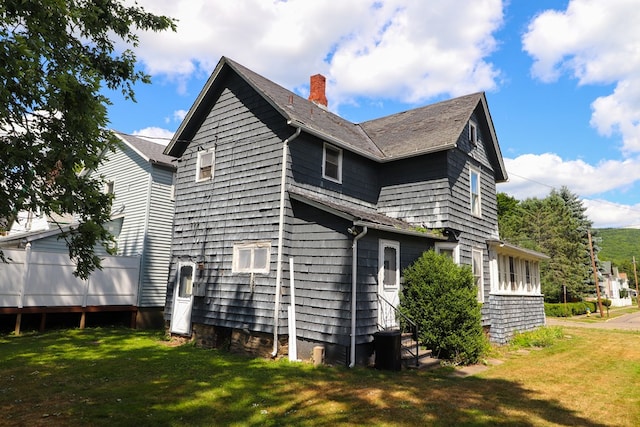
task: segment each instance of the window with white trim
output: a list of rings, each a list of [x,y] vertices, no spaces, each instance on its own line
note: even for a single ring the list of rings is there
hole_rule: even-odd
[[[384,289],[398,289],[400,282],[400,242],[384,240],[380,240],[379,249],[379,261],[381,266],[379,279],[382,284]]]
[[[477,288],[477,298],[479,302],[484,302],[484,290],[483,267],[483,253],[482,249],[472,248],[472,273],[474,277],[474,281]]]
[[[234,245],[233,254],[232,273],[251,273],[266,274],[269,272],[270,264],[270,255],[271,243],[267,241],[262,242],[240,243]]]
[[[445,255],[450,257],[454,262],[454,263],[459,264],[459,248],[457,243],[441,242],[436,242],[434,248],[436,253]]]
[[[474,169],[470,169],[470,201],[471,211],[472,215],[477,216],[481,216],[481,176],[480,172]]]
[[[104,193],[107,194],[114,194],[115,187],[115,183],[113,180],[109,180],[104,183]]]
[[[476,146],[478,142],[478,131],[477,126],[474,122],[470,121],[469,122],[469,142],[474,146]]]
[[[497,260],[498,264],[498,287],[497,291],[501,293],[522,294],[540,294],[541,290],[539,280],[539,263],[535,261],[524,259],[510,255],[498,254]]]
[[[213,148],[208,150],[198,152],[197,160],[196,173],[196,182],[206,181],[212,179],[214,174],[214,169],[215,157]]]
[[[178,270],[178,276],[177,285],[178,297],[183,298],[187,298],[192,296],[193,290],[193,283],[195,267],[195,263],[180,263]]]
[[[340,183],[342,179],[342,162],[343,154],[341,149],[325,143],[323,150],[323,178],[331,180]]]

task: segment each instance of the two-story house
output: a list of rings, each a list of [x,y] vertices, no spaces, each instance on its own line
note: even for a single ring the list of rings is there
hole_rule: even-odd
[[[170,276],[165,313],[172,334],[192,335],[205,345],[215,345],[230,340],[232,346],[258,354],[280,355],[294,344],[301,358],[309,356],[314,345],[323,345],[328,361],[353,365],[367,360],[372,350],[373,333],[396,324],[393,307],[398,304],[403,270],[429,248],[451,255],[457,263],[470,265],[477,279],[479,301],[483,302],[483,322],[494,340],[503,343],[514,329],[526,329],[544,324],[543,301],[539,285],[538,261],[545,256],[498,241],[496,201],[496,182],[506,181],[507,175],[484,93],[477,93],[355,125],[327,110],[324,76],[312,76],[309,101],[223,56],[164,153],[178,158],[176,197]]]

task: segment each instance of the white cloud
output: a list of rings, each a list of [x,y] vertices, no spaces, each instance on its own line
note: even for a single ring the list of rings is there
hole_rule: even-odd
[[[187,110],[179,109],[180,110],[175,110],[170,117],[166,117],[165,120],[166,123],[178,122],[182,122],[183,120],[186,116],[188,112]]]
[[[292,0],[286,1],[238,0],[232,1],[140,0],[149,11],[175,17],[179,20],[177,33],[149,33],[140,35],[141,48],[137,53],[149,73],[180,82],[193,76],[210,73],[220,57],[226,55],[287,87],[306,87],[310,75],[320,72],[329,78],[328,95],[331,104],[350,102],[356,97],[390,97],[407,102],[420,102],[437,95],[455,95],[494,88],[499,71],[484,59],[495,50],[496,42],[492,35],[502,24],[502,2],[498,0],[476,0],[428,2],[415,2],[407,0],[354,0],[337,2],[329,0]]]
[[[595,228],[620,228],[624,227],[631,228],[640,228],[640,203],[632,206],[628,205],[617,204],[601,199],[582,199],[583,205],[586,209],[585,213],[589,219],[593,222]]]
[[[505,165],[510,178],[508,183],[498,184],[497,190],[508,194],[519,200],[535,197],[545,198],[553,188],[559,189],[563,186],[583,198],[584,204],[587,209],[586,214],[596,227],[619,227],[640,224],[640,205],[633,206],[611,203],[598,198],[588,199],[615,190],[620,191],[633,186],[634,182],[640,179],[640,159],[627,159],[623,161],[607,160],[592,166],[582,160],[564,160],[554,153],[545,153],[540,155],[526,154],[513,159],[505,158]]]
[[[602,85],[616,84],[613,94],[596,99],[592,104],[592,115],[591,124],[601,135],[621,134],[623,142],[623,153],[640,152],[640,66],[640,15],[637,11],[637,2],[625,0],[570,0],[566,10],[549,10],[540,14],[531,22],[523,39],[524,50],[534,58],[532,74],[543,81],[551,82],[566,74],[576,79],[581,85],[592,84]]]
[[[132,134],[137,136],[162,145],[167,145],[173,136],[174,132],[169,130],[157,127],[149,127],[133,131]]]
[[[604,160],[596,165],[589,164],[582,160],[564,160],[558,155],[551,153],[545,153],[540,155],[530,154],[523,155],[514,159],[506,158],[504,160],[510,179],[508,183],[500,184],[499,191],[507,192],[520,199],[528,197],[544,197],[553,188],[559,188],[564,185],[574,192],[583,196],[595,195],[632,185],[635,181],[640,180],[640,159],[636,158],[622,161],[612,160]]]

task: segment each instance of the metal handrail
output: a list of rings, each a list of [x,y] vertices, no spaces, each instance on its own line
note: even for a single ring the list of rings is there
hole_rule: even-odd
[[[414,356],[415,360],[415,366],[418,367],[419,365],[419,356],[418,325],[413,321],[406,315],[400,311],[397,307],[382,296],[378,294],[378,300],[385,303],[394,310],[395,314],[399,314],[402,319],[413,328],[413,337],[416,344],[415,347],[415,353],[412,353],[410,349],[408,351]],[[385,328],[381,325],[380,325],[383,329]]]

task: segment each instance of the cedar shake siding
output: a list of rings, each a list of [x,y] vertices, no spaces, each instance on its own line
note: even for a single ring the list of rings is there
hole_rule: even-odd
[[[230,74],[226,80],[226,87],[219,95],[188,148],[182,156],[176,182],[177,193],[172,252],[172,269],[170,277],[167,312],[170,308],[178,260],[185,259],[204,262],[204,270],[199,272],[197,280],[205,282],[205,297],[194,299],[193,322],[236,328],[248,328],[261,332],[269,332],[273,324],[274,293],[273,284],[275,279],[282,138],[278,134],[289,128],[269,104],[235,74]],[[272,242],[271,253],[271,265],[268,274],[255,274],[253,285],[250,274],[232,274],[233,244],[256,240]],[[196,183],[196,164],[198,151],[214,149],[213,179]]]
[[[351,123],[227,58],[222,58],[164,152],[177,158],[176,196],[170,271],[164,319],[172,321],[173,296],[179,263],[189,261],[198,266],[193,278],[194,292],[190,321],[200,343],[217,343],[229,336],[233,348],[243,347],[257,354],[257,348],[273,344],[279,355],[287,352],[289,329],[287,311],[291,305],[290,258],[294,262],[298,358],[308,358],[314,345],[325,345],[327,362],[352,365],[354,343],[357,362],[364,363],[371,355],[374,334],[380,329],[378,311],[378,282],[380,241],[399,251],[399,269],[405,269],[427,250],[436,248],[439,242],[457,245],[458,262],[471,266],[474,253],[482,252],[483,322],[491,334],[497,324],[496,340],[513,330],[540,326],[541,299],[508,294],[504,285],[498,299],[494,297],[500,265],[498,258],[515,254],[522,260],[537,262],[544,255],[509,247],[505,256],[499,247],[490,253],[487,245],[498,240],[496,183],[508,180],[484,93],[477,93],[358,124]],[[234,243],[264,242],[270,246],[269,272],[234,273]],[[211,179],[197,180],[198,157],[212,158]],[[478,175],[479,213],[472,212],[471,171]],[[354,260],[356,265],[355,330],[351,325]],[[282,271],[278,272],[278,236],[282,236]],[[329,147],[327,166],[331,179],[324,176],[325,147]],[[323,100],[324,90],[319,85],[312,99]],[[533,315],[509,315],[520,307]],[[358,235],[356,261],[353,257],[354,235]],[[281,228],[281,193],[285,195]],[[281,289],[278,306],[275,299],[278,285]],[[284,152],[285,174],[282,181]]]

